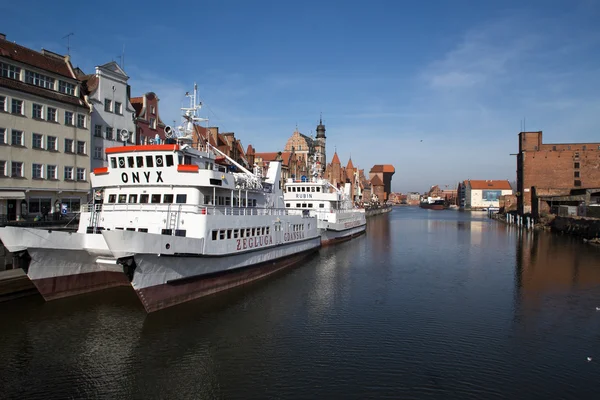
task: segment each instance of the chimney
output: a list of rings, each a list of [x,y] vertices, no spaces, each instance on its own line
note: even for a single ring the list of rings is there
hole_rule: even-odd
[[[4,33],[0,33],[0,39],[5,40],[6,40],[6,35]]]

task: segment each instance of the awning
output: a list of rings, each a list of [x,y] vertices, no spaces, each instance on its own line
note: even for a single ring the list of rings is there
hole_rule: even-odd
[[[20,191],[0,191],[0,199],[25,199],[25,193]]]

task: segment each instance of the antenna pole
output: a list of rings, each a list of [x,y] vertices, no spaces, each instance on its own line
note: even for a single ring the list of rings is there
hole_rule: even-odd
[[[70,55],[70,36],[74,35],[75,34],[71,32],[62,38],[63,39],[67,38],[67,55]]]

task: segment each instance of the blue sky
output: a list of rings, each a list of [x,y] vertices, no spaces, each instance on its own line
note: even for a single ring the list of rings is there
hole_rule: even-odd
[[[152,6],[144,2],[104,3],[79,2],[59,7],[49,6],[47,2],[29,1],[26,7],[10,1],[0,5],[1,29],[8,39],[32,48],[66,53],[66,34],[71,33],[72,63],[89,73],[96,66],[118,58],[125,46],[125,67],[135,96],[151,90],[159,94],[161,118],[167,123],[178,119],[185,92],[197,81],[205,115],[223,131],[234,131],[246,147],[250,143],[259,151],[280,151],[297,125],[302,133],[313,134],[321,111],[326,128],[329,161],[335,147],[344,164],[351,155],[354,164],[367,170],[374,164],[387,163],[395,165],[394,191],[423,191],[433,184],[453,186],[462,179],[515,179],[517,136],[525,117],[527,130],[543,130],[545,142],[600,141],[600,1],[377,1],[225,1],[171,1]]]

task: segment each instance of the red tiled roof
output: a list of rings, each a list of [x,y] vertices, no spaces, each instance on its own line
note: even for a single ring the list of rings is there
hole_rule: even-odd
[[[130,101],[132,104],[136,103],[143,104],[143,96],[139,96],[141,97],[132,97],[131,96]]]
[[[260,158],[264,161],[274,161],[276,158],[278,154],[278,152],[258,152],[256,153],[255,154],[255,158]]]
[[[395,173],[395,168],[391,165],[388,164],[384,165],[374,165],[370,171],[370,172],[374,173],[383,172],[391,173]]]
[[[469,180],[469,182],[471,189],[480,190],[486,189],[507,190],[511,190],[512,188],[508,180]]]
[[[45,55],[41,53],[14,43],[8,41],[4,39],[0,39],[0,56],[25,64],[33,66],[53,73],[74,79],[75,77],[66,60],[59,55]]]
[[[92,93],[97,89],[99,81],[97,77],[94,73],[89,75],[85,75],[80,78],[82,81],[82,90],[84,94],[88,94],[88,95]]]
[[[351,158],[349,158],[348,165],[347,163],[346,169],[354,169],[354,168]]]
[[[32,85],[19,81],[13,80],[8,78],[0,77],[0,87],[4,87],[28,93],[61,102],[80,106],[84,106],[83,102],[80,98],[68,95],[62,93]]]
[[[341,164],[340,160],[337,154],[337,152],[335,152],[331,162],[331,164]]]

